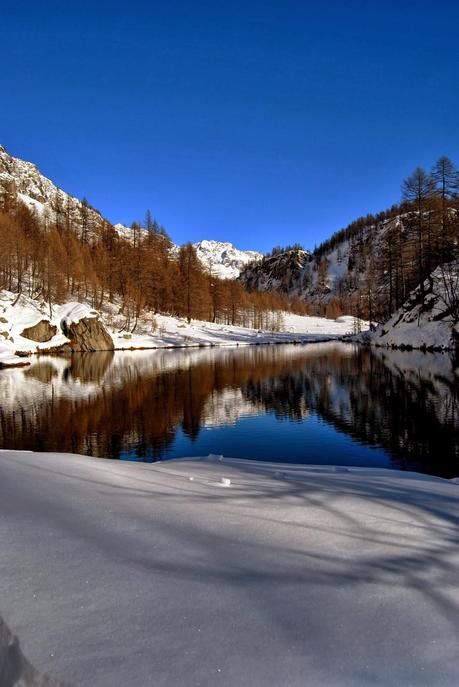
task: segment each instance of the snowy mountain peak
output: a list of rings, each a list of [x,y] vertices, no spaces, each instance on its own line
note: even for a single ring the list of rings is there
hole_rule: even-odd
[[[239,250],[231,242],[223,242],[211,240],[202,240],[194,245],[199,259],[204,266],[211,270],[214,275],[226,279],[233,279],[237,278],[244,267],[251,262],[262,260],[263,254],[259,252],[250,250]]]

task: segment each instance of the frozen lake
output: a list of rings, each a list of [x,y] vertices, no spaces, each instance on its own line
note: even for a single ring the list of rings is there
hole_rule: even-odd
[[[177,457],[216,454],[240,458],[311,464],[334,464],[414,470],[444,477],[459,476],[459,379],[449,355],[364,349],[350,344],[328,343],[302,346],[294,345],[80,354],[70,358],[38,357],[30,367],[0,371],[0,448],[71,452],[127,460],[150,461]]]

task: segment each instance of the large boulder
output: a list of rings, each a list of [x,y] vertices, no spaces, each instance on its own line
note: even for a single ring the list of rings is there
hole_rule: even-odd
[[[51,324],[48,320],[44,319],[32,326],[24,329],[21,334],[21,336],[30,340],[38,342],[45,342],[51,340],[56,334],[58,330],[56,326]]]
[[[74,351],[82,352],[114,350],[114,344],[110,335],[100,320],[95,317],[82,317],[79,321],[75,322],[64,320],[62,323],[62,330],[64,334],[70,341],[70,348]]]

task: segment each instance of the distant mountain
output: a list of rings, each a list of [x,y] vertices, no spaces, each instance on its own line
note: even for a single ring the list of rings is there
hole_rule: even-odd
[[[256,251],[247,250],[247,251],[237,249],[232,243],[209,240],[203,240],[194,244],[198,257],[203,265],[209,269],[214,275],[224,279],[234,279],[238,277],[242,269],[252,262],[262,260],[263,254]]]

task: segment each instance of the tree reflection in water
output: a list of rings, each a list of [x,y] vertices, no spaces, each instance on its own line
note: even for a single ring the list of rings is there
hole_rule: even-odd
[[[278,423],[304,424],[309,416],[320,417],[327,428],[352,437],[358,445],[380,446],[389,454],[392,467],[418,470],[447,477],[458,476],[459,437],[458,432],[458,380],[452,360],[446,355],[416,352],[374,351],[352,345],[332,344],[265,346],[226,349],[80,354],[70,358],[40,358],[28,368],[1,371],[0,376],[0,446],[6,448],[74,452],[113,458],[128,457],[151,461],[173,454],[178,432],[198,444],[204,428],[225,426],[242,429],[241,418],[274,418],[269,430],[275,434]],[[272,458],[255,445],[251,431],[247,430],[245,454],[257,458]],[[302,454],[301,447],[291,445],[291,458],[297,462],[314,462],[314,456]],[[231,444],[231,432],[225,432],[225,443],[217,452],[237,456]],[[322,456],[320,462],[335,462],[332,457]]]

